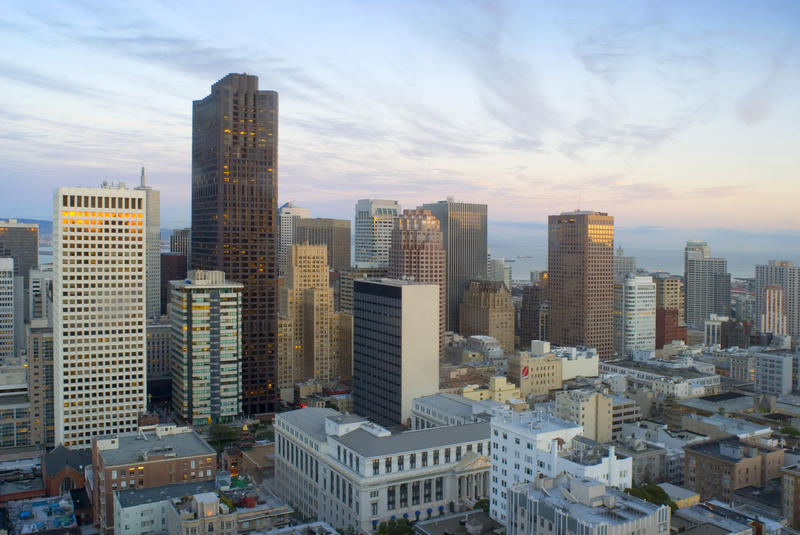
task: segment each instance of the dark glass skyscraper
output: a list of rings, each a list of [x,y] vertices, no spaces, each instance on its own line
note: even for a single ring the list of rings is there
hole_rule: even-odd
[[[425,204],[421,207],[430,211],[439,221],[444,240],[447,262],[447,287],[446,291],[447,301],[447,331],[459,331],[459,309],[470,280],[485,277],[487,272],[487,205],[456,202],[448,198],[448,200]]]
[[[258,91],[258,77],[244,74],[229,74],[213,85],[209,96],[193,103],[192,194],[191,261],[192,268],[224,271],[229,279],[244,284],[242,299],[242,360],[243,412],[252,415],[274,411],[277,396],[276,381],[277,304],[277,206],[278,190],[277,167],[278,119],[278,94],[273,91]]]

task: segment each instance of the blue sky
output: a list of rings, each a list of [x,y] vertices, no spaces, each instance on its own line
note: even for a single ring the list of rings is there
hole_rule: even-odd
[[[162,191],[163,226],[179,226],[189,220],[191,101],[206,96],[212,83],[230,71],[258,74],[262,88],[280,91],[280,199],[308,207],[318,216],[350,217],[356,198],[395,198],[408,207],[448,196],[489,203],[490,219],[524,237],[527,223],[544,223],[548,214],[578,208],[603,210],[615,215],[618,227],[678,230],[678,236],[737,234],[722,249],[748,243],[740,237],[762,234],[778,241],[777,254],[790,245],[799,226],[800,162],[800,2],[491,2],[116,2],[8,2],[0,9],[0,181],[11,194],[0,197],[0,216],[49,217],[52,190],[61,185],[96,185],[104,179],[137,181],[139,166],[146,165],[150,183]],[[658,241],[655,229],[641,242]]]

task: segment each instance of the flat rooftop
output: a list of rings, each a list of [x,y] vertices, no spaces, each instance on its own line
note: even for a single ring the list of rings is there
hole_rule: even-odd
[[[215,491],[215,481],[203,481],[168,485],[150,488],[116,491],[115,495],[123,508],[136,506],[151,503],[155,503],[175,498],[179,498],[188,495],[193,495]]]
[[[167,454],[171,457],[178,458],[203,455],[216,455],[216,451],[195,431],[190,431],[173,434],[162,434],[159,438],[153,431],[143,433],[128,433],[117,435],[118,449],[110,449],[100,450],[99,454],[107,467],[131,464],[143,461],[143,457],[146,453],[152,456]],[[103,437],[103,439],[111,439],[115,436]]]
[[[548,414],[543,411],[533,410],[532,411],[516,412],[509,411],[493,416],[492,422],[496,424],[501,424],[508,428],[525,433],[545,433],[559,431],[567,429],[582,428],[579,424],[562,419]]]
[[[448,393],[439,393],[415,399],[415,402],[422,404],[427,407],[446,413],[451,416],[468,419],[476,415],[485,413],[493,408],[502,408],[506,406],[499,402],[492,400],[479,401],[470,399],[460,395]]]
[[[690,368],[670,368],[653,365],[649,365],[635,361],[621,360],[600,362],[600,366],[607,365],[614,365],[619,367],[626,368],[662,376],[669,378],[680,379],[684,379],[690,381],[693,379],[711,377],[717,374],[704,373]]]
[[[748,442],[743,442],[737,439],[723,439],[688,445],[684,447],[684,449],[714,457],[721,460],[733,463],[737,463],[743,459],[752,458],[754,453],[759,454],[770,453],[777,450],[757,444]],[[741,458],[728,455],[726,446],[737,447],[743,448],[743,454]]]
[[[699,496],[698,492],[666,482],[656,484],[663,490],[664,490],[671,500],[676,501],[693,497],[694,496]]]
[[[365,457],[373,457],[426,449],[458,444],[466,442],[488,441],[490,436],[489,422],[481,422],[456,426],[440,427],[403,432],[383,437],[378,437],[367,431],[360,428],[338,437],[331,437],[343,445]]]
[[[470,511],[438,517],[428,520],[420,521],[415,524],[415,532],[427,535],[489,535],[495,530],[504,527],[494,520],[482,510],[473,510]]]
[[[275,418],[283,420],[291,425],[299,428],[318,442],[324,442],[327,438],[325,422],[327,418],[332,418],[344,415],[333,409],[307,407],[302,409],[279,413]]]

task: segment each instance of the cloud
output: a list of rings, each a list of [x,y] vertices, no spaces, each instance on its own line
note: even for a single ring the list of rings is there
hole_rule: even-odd
[[[785,44],[774,52],[766,73],[761,80],[748,90],[738,101],[736,105],[736,114],[742,122],[749,126],[764,120],[770,115],[777,100],[784,95],[784,84],[787,71],[795,71],[795,74],[800,73],[800,62],[797,58],[798,47],[791,44]],[[797,88],[796,83],[790,92],[792,99],[797,97]]]

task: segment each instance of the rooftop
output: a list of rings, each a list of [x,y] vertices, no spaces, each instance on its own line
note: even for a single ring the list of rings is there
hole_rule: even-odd
[[[302,409],[279,413],[276,418],[286,421],[286,423],[299,428],[316,440],[323,443],[327,438],[325,422],[327,418],[335,417],[341,415],[338,411],[328,408],[313,408],[307,407]]]
[[[711,425],[726,433],[739,436],[741,439],[745,436],[758,435],[767,435],[771,434],[772,430],[769,426],[760,425],[738,418],[729,417],[717,414],[709,416],[703,417],[695,415],[690,416]]]
[[[625,360],[612,360],[599,363],[601,368],[606,365],[617,366],[662,376],[668,378],[678,379],[690,381],[694,379],[711,377],[716,374],[703,373],[693,369],[685,368],[667,368],[654,365],[650,365],[640,362]]]
[[[125,433],[114,436],[102,437],[102,441],[117,439],[118,448],[100,449],[98,453],[107,467],[136,463],[145,460],[149,457],[164,456],[176,458],[204,455],[216,455],[216,451],[196,432],[191,430],[182,431],[179,427],[175,432],[165,433],[159,433],[155,431]]]
[[[16,533],[21,534],[63,529],[78,528],[71,498],[64,496],[17,501],[8,503],[8,510],[9,518],[14,526]]]
[[[268,535],[339,535],[335,528],[324,522],[317,521],[305,524],[301,524],[272,530],[265,532]]]
[[[710,398],[715,398],[719,395],[705,396],[697,398],[680,399],[676,401],[678,405],[699,411],[713,414],[718,412],[720,408],[729,413],[738,412],[744,410],[748,410],[753,408],[753,397],[742,394],[738,394],[728,393],[732,396],[719,401]]]
[[[468,419],[477,414],[485,413],[494,408],[501,408],[505,406],[501,403],[496,401],[490,400],[479,401],[470,399],[460,395],[447,393],[438,393],[418,398],[414,401],[429,407],[446,413],[451,416]]]
[[[738,439],[722,439],[688,445],[683,448],[687,451],[690,451],[714,457],[720,460],[733,463],[738,463],[744,458],[751,458],[761,454],[771,453],[777,449],[749,442],[744,442]]]
[[[136,506],[149,503],[155,503],[170,499],[191,495],[215,491],[215,481],[203,481],[168,485],[149,488],[125,490],[116,491],[115,496],[119,501],[123,508]]]
[[[365,457],[371,457],[387,455],[468,442],[488,440],[490,435],[489,422],[482,422],[455,426],[431,428],[420,430],[408,431],[383,437],[379,437],[361,428],[355,430],[338,437],[331,437],[340,443]]]
[[[61,470],[67,466],[71,467],[77,471],[82,473],[85,466],[91,465],[91,449],[86,448],[82,449],[71,449],[64,446],[60,445],[44,455],[44,469],[47,477],[55,477]]]
[[[436,517],[429,520],[420,521],[415,524],[415,532],[424,535],[489,535],[495,530],[503,527],[502,525],[490,518],[490,516],[481,510],[475,510],[444,516]]]
[[[551,415],[543,411],[531,410],[532,411],[517,412],[507,411],[494,416],[492,419],[492,424],[502,424],[509,428],[513,428],[520,432],[528,433],[536,431],[538,433],[545,433],[578,428],[583,429],[580,425]]]
[[[699,496],[699,494],[695,491],[666,482],[656,484],[669,496],[670,500],[675,501],[690,498],[694,496]]]

